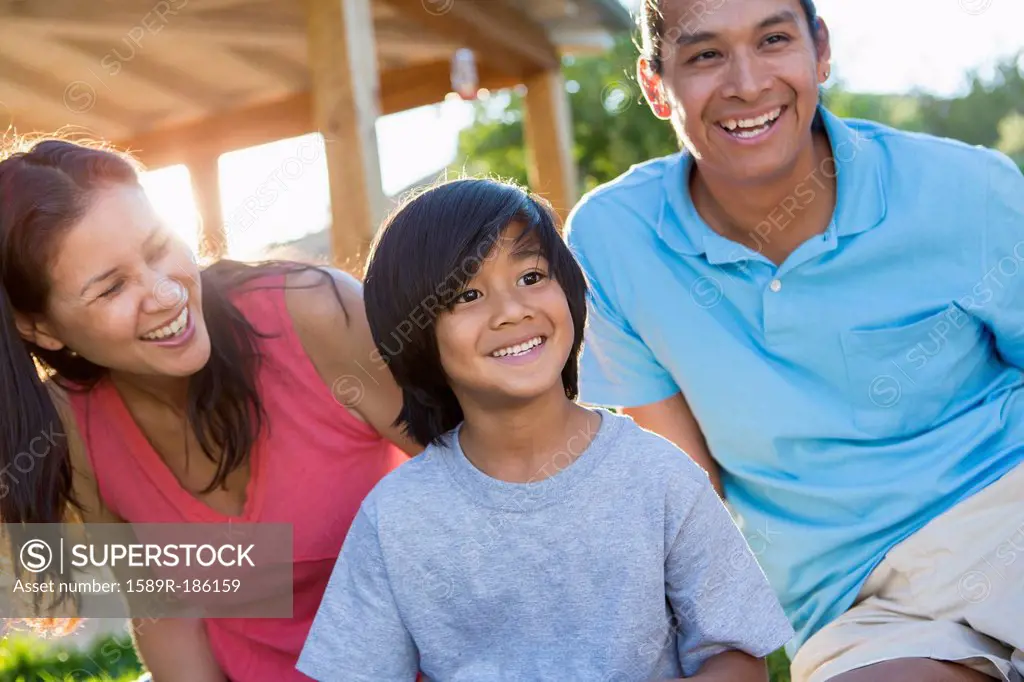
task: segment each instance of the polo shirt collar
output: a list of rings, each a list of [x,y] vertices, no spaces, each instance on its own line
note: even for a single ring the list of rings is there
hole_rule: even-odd
[[[872,137],[849,125],[820,105],[819,114],[832,147],[837,183],[837,201],[832,222],[825,235],[832,242],[835,236],[844,237],[861,233],[880,224],[886,215],[885,176],[885,160],[881,147]],[[705,255],[711,263],[735,262],[746,259],[763,257],[746,247],[723,237],[710,228],[697,211],[690,193],[688,180],[693,161],[689,153],[682,151],[670,158],[662,179],[663,198],[658,227],[659,236],[672,249],[684,255]],[[830,162],[823,171],[832,174],[833,168]]]

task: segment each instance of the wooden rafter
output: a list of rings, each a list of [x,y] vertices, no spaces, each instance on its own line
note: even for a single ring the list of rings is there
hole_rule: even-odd
[[[124,37],[141,41],[169,31],[198,40],[228,43],[263,45],[304,40],[305,22],[301,9],[291,2],[260,5],[258,12],[247,6],[225,11],[223,3],[214,5],[196,0],[159,0],[143,3],[82,2],[78,0],[47,0],[43,2],[0,2],[0,23],[6,29],[30,32],[43,35],[63,35],[112,41]]]
[[[313,111],[309,92],[302,92],[276,101],[213,115],[199,121],[155,130],[116,143],[135,152],[142,162],[152,168],[181,163],[187,159],[190,150],[214,150],[221,153],[315,132]],[[391,70],[381,73],[381,113],[388,114],[441,101],[450,89],[450,67],[447,61]],[[487,69],[481,68],[481,87],[498,90],[519,85],[521,79]]]
[[[402,14],[403,19],[420,24],[426,32],[446,37],[457,45],[474,49],[479,60],[499,70],[520,75],[557,67],[559,63],[557,50],[547,37],[544,28],[529,18],[525,13],[501,0],[385,0]]]
[[[129,50],[127,46],[119,45],[114,51],[109,42],[96,39],[67,37],[50,41],[65,45],[79,54],[83,63],[88,63],[98,74],[97,78],[139,80],[144,80],[148,86],[163,91],[176,98],[192,104],[204,110],[220,102],[228,101],[232,93],[221,86],[216,86],[166,64],[153,57],[152,50]]]

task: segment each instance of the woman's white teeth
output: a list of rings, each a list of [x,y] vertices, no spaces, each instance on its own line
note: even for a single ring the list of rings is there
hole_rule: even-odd
[[[146,340],[159,340],[176,336],[184,329],[188,320],[188,307],[186,306],[175,320],[169,324],[163,327],[141,337]]]
[[[749,119],[732,119],[720,122],[720,125],[729,132],[739,137],[753,137],[767,129],[782,113],[781,107],[758,117]]]
[[[543,342],[542,337],[538,336],[520,344],[501,349],[492,353],[492,357],[502,357],[510,355],[522,355],[539,345]]]

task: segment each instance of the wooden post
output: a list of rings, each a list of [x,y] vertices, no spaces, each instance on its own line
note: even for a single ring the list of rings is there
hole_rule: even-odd
[[[573,154],[573,134],[569,100],[560,70],[548,70],[527,78],[525,83],[527,87],[525,119],[525,134],[527,147],[528,175],[531,187],[534,191],[548,199],[564,222],[578,198],[577,168]]]
[[[382,187],[375,124],[380,114],[379,76],[370,0],[307,0],[308,24],[307,29],[314,123],[324,137],[329,180],[332,224],[330,228],[333,264],[360,274],[370,241],[385,212],[386,202]]]
[[[227,255],[228,244],[220,197],[219,168],[219,154],[208,153],[194,156],[187,164],[194,198],[201,221],[199,239],[199,251],[197,255],[201,261],[213,262]]]

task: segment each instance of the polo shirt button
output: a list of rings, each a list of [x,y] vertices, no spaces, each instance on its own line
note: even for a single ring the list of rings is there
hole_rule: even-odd
[[[779,292],[782,287],[782,282],[778,279],[773,279],[770,284],[770,288],[772,292]]]

